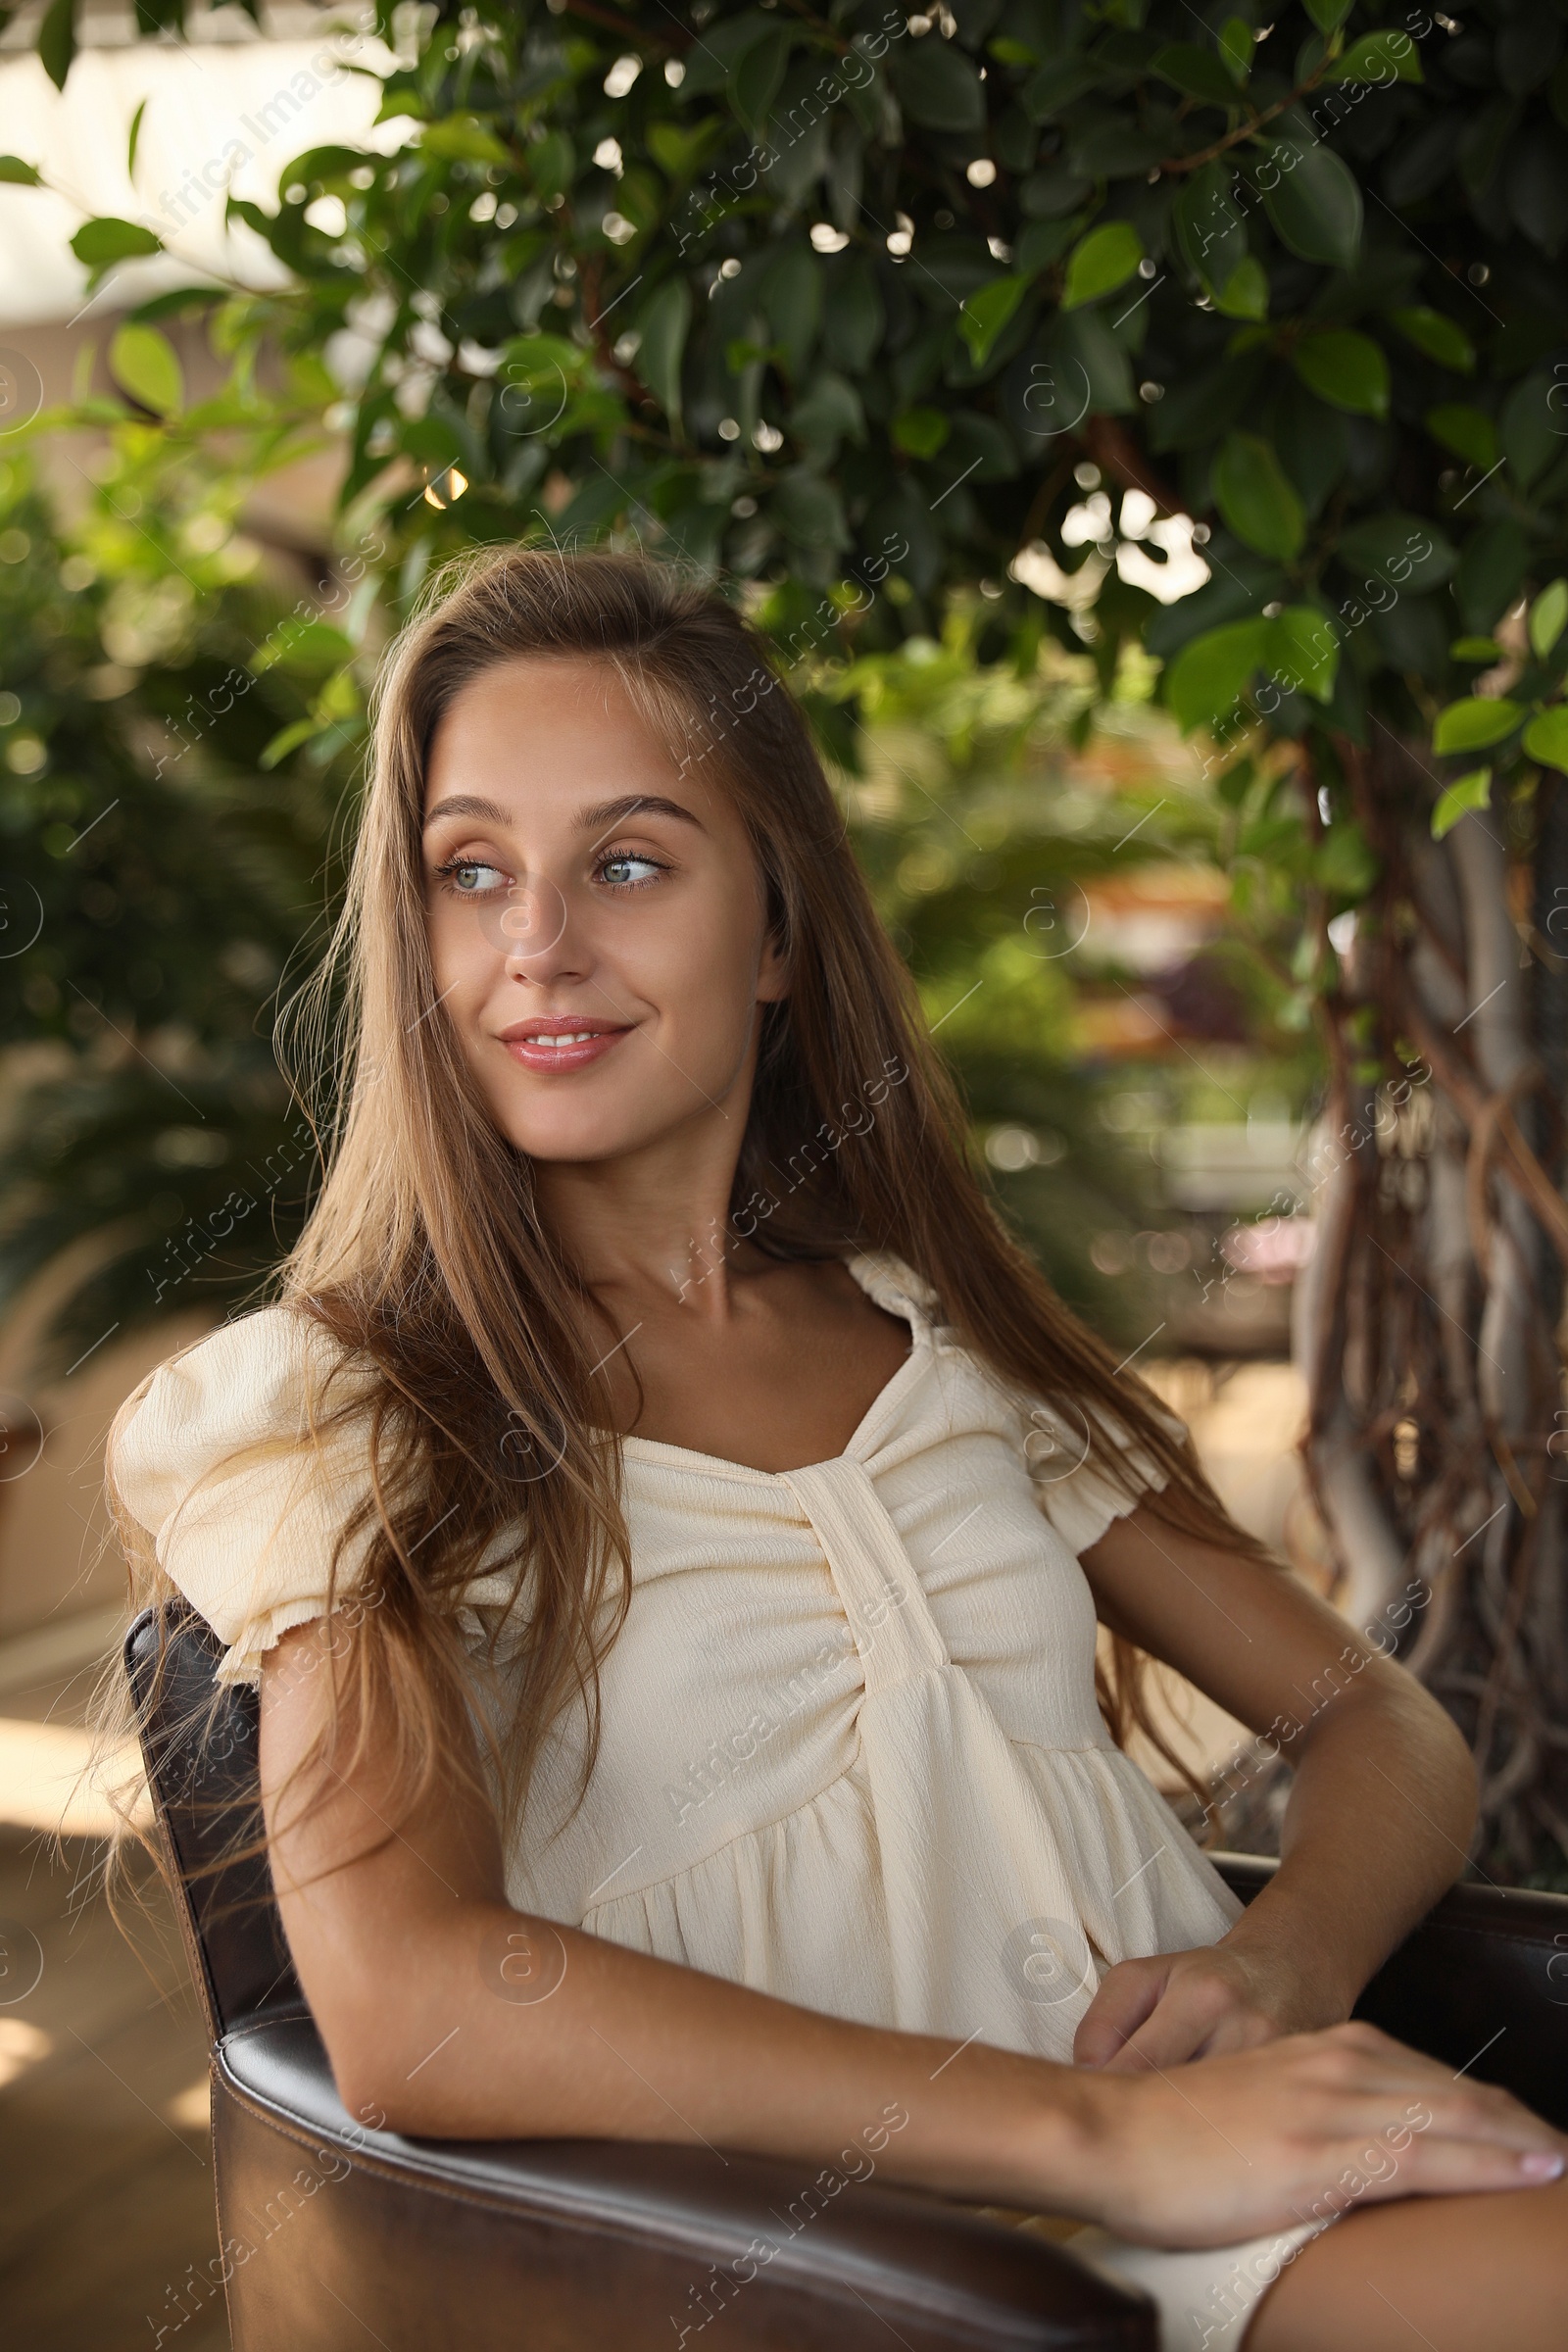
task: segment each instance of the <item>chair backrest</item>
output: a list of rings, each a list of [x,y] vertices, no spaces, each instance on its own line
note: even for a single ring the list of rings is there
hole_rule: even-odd
[[[198,1613],[182,1603],[141,1612],[127,1631],[123,1654],[142,1724],[142,1752],[159,1823],[181,1892],[182,1924],[213,2044],[267,2016],[306,2013],[307,2006],[290,1959],[265,1853],[211,1873],[203,1871],[235,1838],[237,1824],[244,1823],[246,1838],[262,1829],[258,1769],[259,1701],[256,1691],[244,1686],[223,1687],[209,1734],[204,1734],[221,1644]]]

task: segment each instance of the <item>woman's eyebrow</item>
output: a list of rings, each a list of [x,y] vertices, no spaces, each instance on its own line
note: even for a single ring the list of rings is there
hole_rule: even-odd
[[[687,808],[667,799],[652,794],[629,794],[580,811],[576,820],[579,830],[599,832],[612,829],[637,812],[666,815],[700,827],[700,820]],[[430,808],[423,821],[426,830],[442,819],[463,817],[503,827],[511,822],[511,812],[485,798],[466,794],[447,797]]]
[[[632,815],[643,812],[673,817],[702,829],[700,821],[691,810],[663,797],[652,794],[630,794],[580,811],[577,821],[579,828],[599,833],[613,830]]]
[[[501,826],[510,822],[508,812],[493,802],[470,795],[457,795],[444,799],[429,810],[423,820],[424,830],[446,817],[466,817]]]

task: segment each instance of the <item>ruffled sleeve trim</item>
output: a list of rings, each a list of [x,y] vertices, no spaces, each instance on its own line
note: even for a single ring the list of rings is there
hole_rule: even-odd
[[[123,1407],[112,1432],[107,1468],[118,1501],[152,1538],[158,1564],[226,1645],[216,1676],[222,1683],[259,1684],[262,1658],[291,1627],[324,1613],[333,1552],[344,1521],[370,1490],[367,1426],[358,1416],[322,1430],[313,1426],[316,1405],[335,1406],[344,1390],[338,1382],[324,1398],[321,1382],[340,1360],[328,1335],[296,1308],[277,1304],[225,1325],[158,1367]],[[336,1595],[351,1594],[371,1537],[367,1527],[338,1561]]]
[[[300,1597],[280,1604],[246,1622],[238,1638],[224,1652],[214,1672],[219,1684],[237,1684],[259,1688],[264,1657],[291,1628],[324,1614],[324,1594]]]
[[[1162,1490],[1167,1482],[1164,1472],[1149,1454],[1132,1443],[1128,1428],[1113,1415],[1095,1407],[1095,1418],[1103,1436],[1125,1460],[1132,1491],[1126,1490],[1090,1458],[1090,1408],[1070,1399],[1053,1405],[1026,1403],[1025,1455],[1040,1507],[1059,1537],[1077,1556],[1090,1549],[1116,1518],[1136,1510],[1144,1493]],[[1186,1434],[1183,1423],[1163,1410],[1159,1416],[1176,1440]]]

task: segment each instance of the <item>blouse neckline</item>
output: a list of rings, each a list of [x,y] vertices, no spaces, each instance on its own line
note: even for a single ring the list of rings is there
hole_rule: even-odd
[[[767,1471],[725,1457],[628,1434],[618,1440],[623,1457],[656,1463],[699,1465],[706,1473],[736,1480],[775,1485],[836,1462],[860,1458],[871,1435],[898,1403],[917,1367],[922,1370],[929,1359],[931,1333],[928,1304],[934,1294],[900,1261],[886,1254],[856,1251],[844,1258],[847,1269],[875,1303],[905,1319],[910,1326],[911,1344],[907,1354],[869,1405],[840,1454],[783,1471]]]

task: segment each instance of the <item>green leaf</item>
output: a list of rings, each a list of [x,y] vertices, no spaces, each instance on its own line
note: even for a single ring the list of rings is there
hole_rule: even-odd
[[[1390,402],[1390,368],[1382,348],[1365,335],[1343,329],[1313,329],[1302,335],[1293,348],[1290,359],[1297,374],[1315,394],[1332,405],[1352,413],[1387,417]]]
[[[1539,711],[1523,733],[1523,746],[1533,760],[1540,760],[1544,766],[1558,766],[1568,770],[1568,706],[1554,704],[1549,710]]]
[[[951,429],[951,420],[943,411],[928,406],[917,406],[901,412],[894,416],[890,429],[895,445],[909,454],[927,460],[936,455],[948,439]]]
[[[1215,501],[1228,527],[1257,553],[1287,561],[1298,554],[1305,539],[1306,520],[1302,504],[1271,445],[1256,435],[1235,431],[1228,435],[1214,464],[1212,476]]]
[[[1431,833],[1433,839],[1441,841],[1466,811],[1485,808],[1490,800],[1492,768],[1482,767],[1468,773],[1447,786],[1441,795],[1432,812]]]
[[[784,75],[789,58],[792,36],[791,28],[777,24],[749,46],[731,71],[727,81],[734,112],[754,135],[760,138]]]
[[[1503,650],[1494,638],[1477,635],[1462,637],[1454,641],[1449,648],[1450,658],[1459,662],[1494,663],[1501,659]]]
[[[1190,174],[1177,194],[1173,215],[1178,246],[1184,261],[1213,294],[1218,286],[1227,282],[1248,254],[1245,219],[1232,194],[1232,173],[1216,160]]]
[[[154,233],[138,224],[114,217],[105,216],[90,220],[71,238],[71,249],[77,259],[95,272],[102,272],[122,260],[152,255],[163,250],[162,240]]]
[[[761,297],[766,317],[792,376],[799,378],[805,373],[821,325],[823,262],[803,240],[781,244],[760,284]]]
[[[690,178],[700,166],[708,149],[714,144],[715,123],[711,120],[687,128],[670,121],[651,123],[645,136],[648,149],[671,182],[680,185]]]
[[[1394,510],[1366,517],[1343,530],[1337,552],[1341,563],[1353,570],[1363,570],[1409,594],[1422,594],[1441,586],[1452,575],[1457,558],[1451,543],[1436,525],[1411,513]]]
[[[37,168],[15,156],[0,155],[0,183],[6,183],[35,186],[41,184],[40,174]]]
[[[338,629],[319,619],[290,618],[271,633],[248,663],[253,673],[259,675],[275,666],[294,673],[316,674],[325,670],[335,670],[353,661],[356,649],[351,641]]]
[[[1453,372],[1471,373],[1476,364],[1475,348],[1466,333],[1446,315],[1425,306],[1396,308],[1389,315],[1391,321],[1404,337],[1425,355]]]
[[[133,179],[141,127],[148,101],[145,95],[137,105],[132,117],[128,133],[126,175]]]
[[[151,325],[126,321],[117,331],[110,346],[109,367],[118,383],[141,405],[161,416],[176,416],[184,404],[184,388],[180,363],[166,337]]]
[[[1325,76],[1330,81],[1388,84],[1396,79],[1413,82],[1424,80],[1416,45],[1409,33],[1397,27],[1371,32],[1356,38]]]
[[[1146,250],[1137,230],[1127,221],[1115,221],[1100,224],[1079,241],[1069,257],[1060,307],[1065,311],[1076,309],[1119,287],[1136,273]]]
[[[1508,461],[1508,481],[1515,492],[1530,486],[1562,452],[1562,442],[1555,418],[1559,386],[1539,369],[1515,384],[1503,406],[1499,421],[1499,444]]]
[[[1187,643],[1166,670],[1164,684],[1165,700],[1184,733],[1201,724],[1211,724],[1234,710],[1252,676],[1266,662],[1271,635],[1270,624],[1259,615],[1210,630]]]
[[[1568,707],[1558,705],[1540,713],[1529,722],[1523,734],[1523,748],[1530,758],[1560,770],[1568,771]]]
[[[1305,0],[1306,12],[1321,32],[1326,35],[1332,34],[1349,13],[1351,0]]]
[[[515,160],[510,151],[481,121],[471,115],[454,114],[421,125],[418,142],[423,151],[446,160],[510,165]],[[550,143],[548,138],[529,150],[536,187],[540,185],[539,161],[542,149]],[[570,176],[569,166],[564,173],[551,175],[550,186],[541,188],[541,193],[554,193],[564,188]],[[558,139],[564,136],[559,132],[550,135]]]
[[[1523,715],[1521,706],[1505,698],[1468,698],[1447,706],[1439,715],[1433,734],[1433,751],[1444,756],[1491,747],[1512,733]]]
[[[957,45],[930,37],[906,41],[891,59],[895,88],[904,113],[913,122],[940,130],[970,131],[983,129],[986,120],[985,93],[975,69]]]
[[[839,494],[832,483],[797,465],[780,477],[767,513],[797,545],[815,550],[836,550],[849,544],[850,534]]]
[[[555,196],[564,194],[570,185],[575,167],[575,152],[569,135],[562,129],[552,129],[540,140],[531,143],[526,147],[527,171],[540,200],[547,203]]]
[[[1529,560],[1530,544],[1520,523],[1507,514],[1484,524],[1466,540],[1455,582],[1455,596],[1464,627],[1478,633],[1492,631],[1520,591]]]
[[[1161,49],[1152,60],[1152,72],[1185,93],[1228,110],[1238,107],[1239,97],[1235,79],[1212,52],[1195,43],[1179,42]]]
[[[1359,185],[1346,163],[1322,142],[1313,143],[1299,133],[1268,143],[1257,180],[1270,220],[1286,245],[1301,258],[1344,270],[1354,269],[1359,253],[1364,209]]]
[[[264,770],[271,770],[290,753],[318,732],[318,722],[314,715],[294,721],[272,737],[259,755],[258,763]]]
[[[985,364],[998,337],[1015,313],[1030,283],[1028,276],[1015,274],[997,279],[978,289],[964,304],[957,323],[976,368]]]
[[[691,319],[692,298],[689,283],[683,276],[666,280],[643,307],[638,321],[642,338],[634,364],[640,376],[660,402],[677,434],[681,432],[681,364]]]
[[[1074,312],[1059,313],[1052,328],[1046,354],[1058,385],[1079,390],[1086,383],[1091,407],[1095,413],[1125,414],[1136,412],[1138,403],[1126,353],[1110,329],[1102,311],[1091,307]]]
[[[1060,219],[1037,219],[1028,220],[1014,248],[1014,259],[1017,270],[1031,278],[1059,259],[1081,225],[1081,220],[1073,218]]]
[[[849,372],[856,373],[865,369],[881,340],[885,325],[885,312],[873,266],[864,255],[847,255],[831,274],[831,290],[823,321],[824,338],[830,355]]]
[[[1332,698],[1339,661],[1340,647],[1337,631],[1322,612],[1310,606],[1287,606],[1270,623],[1269,660],[1283,680],[1326,705]]]
[[[1559,577],[1541,592],[1532,605],[1529,616],[1529,638],[1538,659],[1544,661],[1556,644],[1568,619],[1568,580]]]
[[[36,50],[49,77],[57,89],[63,90],[76,48],[76,0],[52,0],[38,30]]]
[[[790,416],[790,431],[821,464],[830,464],[844,439],[863,444],[866,436],[864,410],[858,393],[847,379],[828,368],[815,372],[804,397],[795,404]]]
[[[1498,453],[1495,425],[1485,413],[1467,404],[1449,403],[1437,406],[1428,412],[1425,421],[1428,430],[1438,442],[1483,473],[1489,472],[1497,465]]]
[[[1359,826],[1351,819],[1333,823],[1313,854],[1311,871],[1316,883],[1335,896],[1357,900],[1364,898],[1378,876],[1379,862]]]
[[[1241,18],[1233,16],[1225,22],[1216,39],[1221,60],[1235,84],[1244,86],[1249,77],[1252,61],[1254,44],[1251,26]]]
[[[1222,315],[1260,322],[1267,318],[1269,290],[1267,276],[1260,262],[1254,256],[1247,255],[1232,270],[1223,287],[1213,292],[1215,307]]]

